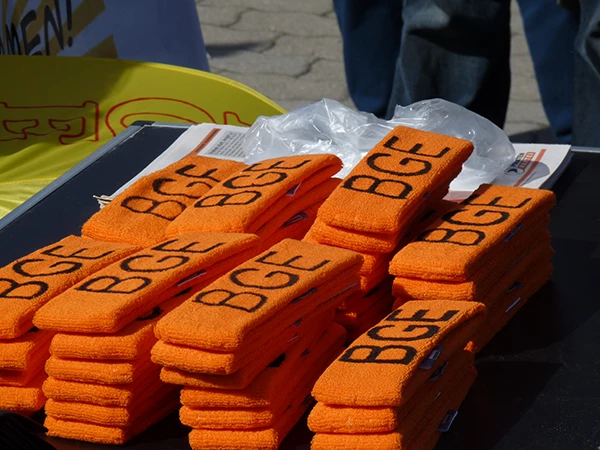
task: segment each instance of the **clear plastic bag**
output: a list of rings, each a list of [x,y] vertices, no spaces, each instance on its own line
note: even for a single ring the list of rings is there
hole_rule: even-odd
[[[246,163],[253,163],[273,157],[319,153],[329,153],[337,155],[345,164],[338,176],[345,177],[367,153],[397,125],[402,125],[457,137],[473,142],[475,149],[470,158],[466,161],[460,174],[451,184],[451,191],[474,191],[480,184],[491,182],[514,161],[515,150],[504,132],[488,120],[460,106],[441,99],[426,100],[404,107],[397,106],[393,118],[388,121],[376,118],[373,114],[357,112],[333,100],[325,99],[280,116],[259,118],[245,135]]]

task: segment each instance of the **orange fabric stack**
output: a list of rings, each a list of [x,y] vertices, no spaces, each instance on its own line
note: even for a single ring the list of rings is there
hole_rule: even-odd
[[[411,449],[428,450],[434,447],[441,433],[448,430],[476,375],[473,353],[463,349],[482,324],[485,314],[485,306],[475,302],[409,301],[359,338],[327,368],[314,387],[313,394],[318,403],[308,417],[309,428],[315,433],[311,449],[379,449]]]
[[[190,294],[199,290],[257,253],[260,241],[255,235],[215,233],[189,233],[132,254],[100,270],[51,300],[36,312],[33,323],[39,328],[56,334],[50,346],[51,356],[44,365],[50,378],[43,384],[44,393],[49,399],[46,406],[47,418],[45,423],[49,435],[102,443],[122,444],[178,407],[178,389],[162,383],[159,378],[159,368],[150,361],[150,350],[156,342],[154,327],[161,317],[181,304]]]
[[[317,215],[317,219],[304,240],[357,251],[363,255],[364,263],[360,270],[362,295],[351,299],[338,316],[338,321],[346,326],[351,339],[376,323],[390,311],[390,286],[388,266],[393,254],[413,237],[414,229],[424,226],[421,221],[429,219],[434,210],[448,207],[440,201],[447,194],[450,182],[461,172],[462,165],[471,154],[473,147],[470,142],[451,137],[404,127],[397,127],[373,148],[323,204]],[[369,295],[371,290],[382,283],[382,287],[377,295]]]
[[[212,449],[229,448],[276,448],[310,404],[307,397],[317,376],[341,349],[346,334],[333,321],[336,308],[359,287],[358,271],[363,259],[355,252],[286,239],[217,280],[160,320],[155,330],[159,340],[152,350],[152,361],[163,366],[160,377],[165,382],[183,385],[181,421],[195,429],[189,434],[192,448]]]
[[[549,213],[555,203],[555,196],[551,191],[492,185],[482,185],[471,197],[447,211],[412,242],[398,252],[390,265],[390,271],[395,277],[393,284],[393,295],[398,298],[396,307],[411,299],[446,300],[467,300],[485,303],[489,311],[486,325],[473,340],[470,349],[479,351],[508,321],[528,299],[548,281],[552,273],[550,236],[546,228],[549,222]]]

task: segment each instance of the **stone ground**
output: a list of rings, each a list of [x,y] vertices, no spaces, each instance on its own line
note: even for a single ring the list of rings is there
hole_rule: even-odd
[[[332,0],[196,0],[198,12],[212,71],[250,86],[289,110],[325,98],[331,98],[353,107],[347,91],[344,74],[341,38],[332,5]],[[512,86],[505,130],[516,142],[554,142],[542,106],[520,15],[515,1],[513,2],[511,59],[512,75]]]

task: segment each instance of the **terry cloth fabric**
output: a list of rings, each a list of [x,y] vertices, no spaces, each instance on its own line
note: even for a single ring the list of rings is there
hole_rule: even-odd
[[[43,370],[40,370],[34,378],[27,385],[22,387],[6,386],[0,386],[0,410],[29,413],[36,411],[42,408],[46,400],[41,388],[46,376]]]
[[[48,356],[48,349],[54,333],[33,328],[21,337],[9,340],[0,340],[0,369],[6,370],[17,371],[32,372],[36,373],[43,365]]]
[[[184,303],[159,321],[156,327],[157,337],[166,342],[217,351],[231,352],[241,347],[253,330],[279,313],[292,314],[293,310],[319,304],[323,299],[319,294],[319,287],[342,274],[350,275],[357,272],[362,260],[358,254],[345,250],[290,240],[284,240],[264,253],[244,263],[203,290],[190,300]],[[345,292],[350,286],[340,286],[339,291]]]
[[[511,246],[513,238],[519,234],[524,222],[545,217],[555,203],[555,195],[549,191],[493,185],[482,185],[474,194],[455,209],[444,214],[441,218],[419,235],[415,241],[401,249],[391,262],[390,273],[401,277],[462,282],[472,279],[476,270],[486,263],[486,258],[493,257],[504,248]]]
[[[52,298],[99,270],[139,250],[139,248],[127,245],[99,242],[77,236],[69,236],[54,244],[47,246],[13,262],[0,270],[0,339],[13,339],[21,336],[33,327],[32,319],[36,311]]]
[[[86,333],[114,333],[153,308],[163,299],[196,284],[206,285],[240,263],[255,255],[260,242],[256,235],[216,233],[190,233],[166,241],[137,253],[96,273],[50,301],[35,314],[34,322],[38,328],[63,332]]]
[[[486,304],[495,298],[494,292],[500,287],[500,293],[511,285],[518,274],[529,267],[531,263],[545,256],[550,259],[553,252],[550,246],[550,239],[547,231],[542,231],[534,235],[529,236],[530,244],[540,242],[535,247],[525,250],[519,255],[504,259],[500,257],[490,259],[489,263],[483,266],[475,272],[472,280],[464,282],[455,283],[444,281],[421,280],[399,277],[395,278],[393,284],[393,295],[399,298],[406,299],[416,298],[425,300],[430,299],[448,299],[478,301]]]
[[[450,358],[458,349],[463,349],[482,323],[485,315],[485,305],[476,302],[434,301],[411,301],[406,303],[358,339],[335,361],[326,370],[316,383],[312,393],[317,401],[337,405],[360,406],[400,406],[408,400],[443,362],[443,358]]]
[[[445,362],[436,375],[427,380],[409,401],[400,407],[354,407],[330,405],[319,402],[315,405],[308,418],[308,425],[311,431],[318,433],[351,434],[384,433],[403,430],[408,431],[423,420],[435,406],[440,394],[448,390],[452,390],[463,382],[464,378],[473,370],[474,354],[466,350],[459,350],[450,359]]]
[[[133,415],[132,420],[133,426],[124,428],[116,427],[110,427],[82,422],[57,419],[47,415],[44,425],[48,430],[48,436],[59,437],[63,438],[81,440],[98,443],[119,445],[123,444],[155,423],[161,420],[177,408],[179,404],[178,399],[174,399],[162,403],[158,403],[151,408],[140,410],[142,412]]]
[[[385,317],[391,313],[394,301],[393,297],[389,296],[383,301],[377,303],[379,304],[374,305],[356,319],[356,324],[347,328],[348,334],[348,343],[351,343],[371,328],[377,324]]]
[[[360,318],[372,311],[379,310],[384,307],[389,308],[388,312],[380,317],[375,323],[377,323],[391,312],[391,308],[394,299],[390,291],[389,287],[385,288],[380,285],[363,297],[356,297],[350,299],[341,306],[336,313],[335,321],[350,331],[356,329],[361,321]]]
[[[311,396],[303,398],[297,398],[271,428],[258,429],[254,430],[217,430],[195,429],[190,433],[189,440],[192,449],[204,450],[240,449],[263,450],[276,450],[279,446],[285,437],[313,402]]]
[[[247,233],[254,233],[265,224],[274,218],[287,206],[308,193],[314,188],[335,175],[342,167],[341,161],[335,155],[321,155],[293,156],[266,160],[250,166],[219,184],[190,207],[168,226],[167,235],[171,236],[192,231]],[[314,202],[319,200],[315,197]]]
[[[396,127],[359,162],[339,188],[334,191],[319,212],[318,219],[329,226],[369,233],[399,233],[431,192],[449,183],[452,177],[458,172],[473,150],[473,146],[470,142],[452,137],[405,127]]]
[[[57,333],[52,340],[50,347],[50,352],[53,356],[63,359],[114,360],[134,360],[149,352],[156,341],[154,334],[154,328],[159,319],[178,306],[188,297],[189,293],[185,295],[177,296],[159,304],[150,313],[137,319],[116,333],[112,334],[77,334]]]
[[[412,416],[406,417],[404,421],[400,423],[398,428],[392,432],[386,433],[343,434],[331,433],[316,433],[311,443],[311,449],[335,450],[349,448],[363,450],[381,449],[388,450],[395,450],[422,449],[417,445],[418,439],[428,440],[425,436],[430,433],[439,435],[438,428],[447,415],[449,411],[457,411],[468,392],[476,377],[477,373],[474,367],[469,366],[460,378],[456,380],[452,389],[446,389],[420,419]]]
[[[266,368],[247,388],[240,390],[224,390],[184,387],[181,392],[181,401],[183,405],[193,409],[231,409],[235,408],[256,409],[272,409],[272,405],[278,402],[283,387],[290,390],[306,379],[313,379],[313,384],[318,376],[341,351],[345,337],[345,330],[337,324],[331,324],[318,340],[312,343],[304,339],[300,339],[273,364]]]
[[[494,336],[498,333],[529,299],[533,295],[551,278],[553,267],[547,262],[545,264],[533,266],[522,278],[517,279],[504,295],[498,298],[494,302],[489,308],[489,316],[482,327],[475,335],[467,348],[476,353],[485,347]]]
[[[243,163],[199,156],[188,156],[180,161],[138,180],[87,221],[82,228],[82,234],[95,240],[127,243],[146,247],[154,245],[164,240],[167,226],[188,207],[224,179],[246,167]]]

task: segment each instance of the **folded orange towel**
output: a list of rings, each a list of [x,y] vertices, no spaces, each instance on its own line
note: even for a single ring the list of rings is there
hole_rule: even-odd
[[[4,386],[0,386],[0,411],[5,410],[18,412],[29,413],[36,411],[42,408],[46,400],[41,387],[47,375],[41,369],[36,376],[27,385],[22,387]]]
[[[472,152],[473,146],[470,142],[452,137],[405,127],[396,127],[359,162],[339,188],[334,191],[319,212],[318,218],[328,225],[369,233],[385,233],[400,232],[406,224],[410,212],[415,212],[430,192],[449,182],[450,176],[456,173]],[[352,211],[352,216],[346,213]]]
[[[457,411],[460,405],[466,396],[477,375],[475,368],[470,366],[454,384],[453,388],[443,391],[437,400],[433,403],[424,416],[419,418],[408,416],[395,431],[389,433],[351,434],[340,434],[318,433],[314,436],[311,445],[311,449],[320,450],[326,450],[348,449],[370,450],[374,449],[393,450],[423,449],[414,445],[420,439],[428,439],[423,437],[423,433],[430,433],[439,436],[438,429],[449,413]]]
[[[92,216],[83,226],[82,234],[93,239],[104,241],[129,243],[146,247],[154,245],[164,240],[167,226],[188,207],[224,179],[246,167],[243,163],[200,156],[189,156],[181,160],[138,180],[101,210]]]
[[[391,286],[393,281],[393,277],[388,277],[383,281],[366,293],[358,292],[347,299],[342,304],[338,309],[338,312],[343,313],[348,313],[349,316],[356,317],[366,311],[375,303],[383,297],[389,295],[391,292]]]
[[[318,433],[353,434],[386,433],[404,430],[411,432],[410,427],[424,420],[428,412],[432,408],[442,392],[454,389],[463,382],[464,377],[471,373],[474,361],[474,353],[464,350],[458,350],[450,359],[445,361],[436,375],[427,380],[408,402],[398,408],[394,407],[354,407],[329,405],[318,401],[308,417],[308,425],[311,431]]]
[[[342,167],[341,161],[335,155],[306,155],[285,157],[266,160],[250,166],[219,184],[190,207],[168,226],[167,235],[171,236],[192,231],[212,231],[253,233],[280,213],[285,207],[337,173]]]
[[[181,401],[183,405],[196,409],[233,409],[237,408],[254,409],[267,409],[277,402],[283,387],[291,390],[305,379],[320,374],[341,351],[345,336],[345,330],[337,324],[331,324],[318,340],[311,344],[305,339],[300,339],[285,352],[284,357],[278,359],[279,364],[269,365],[247,388],[240,390],[224,390],[184,387],[181,392]]]
[[[133,255],[96,273],[64,293],[54,298],[37,312],[33,322],[40,328],[65,332],[86,333],[114,333],[154,307],[170,293],[175,293],[195,284],[207,284],[255,254],[259,245],[259,239],[254,235],[215,233],[189,233],[167,241]]]
[[[388,268],[388,264],[384,262],[384,263],[377,267],[369,274],[360,276],[360,283],[359,287],[361,292],[365,293],[365,294],[388,278],[389,277]]]
[[[21,337],[9,340],[0,340],[0,369],[16,371],[38,372],[48,355],[48,349],[54,333],[33,328]]]
[[[348,335],[347,343],[350,344],[366,332],[371,328],[376,325],[392,311],[393,302],[393,297],[390,296],[383,301],[373,306],[368,310],[359,316],[357,318],[355,326],[347,327]]]
[[[405,277],[414,278],[457,281],[469,281],[486,258],[505,247],[512,245],[511,240],[519,234],[524,222],[531,218],[545,216],[555,204],[555,195],[549,191],[493,185],[482,185],[473,195],[454,210],[446,213],[414,241],[399,251],[390,264],[390,273]]]
[[[48,436],[80,440],[105,444],[110,444],[121,445],[142,432],[157,422],[161,420],[173,411],[177,409],[179,403],[177,398],[163,403],[159,403],[152,408],[132,417],[133,426],[124,428],[103,426],[84,422],[63,420],[47,416],[44,425],[48,430]]]
[[[456,351],[464,347],[482,323],[485,315],[485,305],[476,302],[434,301],[411,301],[406,303],[354,342],[337,360],[333,362],[316,383],[313,394],[317,401],[329,404],[356,406],[402,406],[430,376],[432,372]]]
[[[389,289],[379,289],[373,293],[368,297],[358,298],[358,302],[354,302],[341,308],[336,311],[335,321],[344,327],[348,331],[352,331],[356,329],[361,322],[361,318],[373,311],[378,311],[387,308],[387,313],[383,314],[373,325],[377,323],[385,317],[391,312],[391,308],[394,299]]]
[[[318,211],[323,202],[321,201],[300,212],[292,217],[270,235],[264,239],[261,249],[265,250],[270,248],[286,238],[298,240],[303,240],[303,239],[314,223]]]
[[[17,260],[0,270],[0,329],[0,339],[13,339],[21,336],[33,327],[32,319],[36,311],[49,300],[88,276],[138,250],[139,248],[122,244],[116,244],[93,241],[89,239],[73,236],[69,236],[54,244],[50,245]]]
[[[130,406],[134,399],[138,397],[146,391],[152,391],[159,388],[163,384],[159,379],[160,367],[154,366],[136,376],[133,383],[120,384],[116,385],[103,385],[95,383],[86,383],[62,380],[51,377],[47,378],[43,385],[43,392],[47,397],[58,401],[82,403],[86,403],[104,406],[125,407]]]
[[[350,274],[357,271],[363,259],[358,254],[345,250],[290,240],[284,240],[264,253],[244,263],[203,290],[189,301],[185,302],[158,322],[155,332],[160,339],[166,342],[219,351],[233,351],[240,347],[252,330],[284,310],[290,312],[307,304],[313,304],[319,299],[318,288],[327,280],[334,278],[343,273]]]

